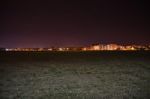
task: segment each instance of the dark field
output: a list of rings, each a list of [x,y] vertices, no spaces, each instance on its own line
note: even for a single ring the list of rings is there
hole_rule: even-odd
[[[0,52],[0,99],[150,99],[150,52],[146,51],[123,52],[109,51],[110,52],[104,51],[106,52]]]

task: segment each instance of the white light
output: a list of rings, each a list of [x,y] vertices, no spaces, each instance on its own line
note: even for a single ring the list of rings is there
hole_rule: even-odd
[[[5,50],[8,51],[10,50],[6,48]]]

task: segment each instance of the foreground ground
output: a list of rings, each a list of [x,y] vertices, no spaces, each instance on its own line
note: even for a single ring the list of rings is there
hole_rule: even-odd
[[[0,52],[0,99],[150,99],[150,52]]]

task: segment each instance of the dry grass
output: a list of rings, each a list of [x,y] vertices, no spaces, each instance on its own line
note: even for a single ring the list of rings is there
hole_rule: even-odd
[[[9,54],[1,54],[2,57],[0,59],[1,63],[0,64],[0,99],[150,99],[150,66],[149,55],[148,51],[146,54],[137,53],[133,55],[130,52],[131,58],[128,53],[117,52],[120,54],[115,53],[105,52],[88,52],[84,53],[80,52],[76,53],[76,52],[69,53],[64,53],[59,53],[32,53],[24,54],[24,58],[17,53]],[[137,59],[138,54],[140,56]]]

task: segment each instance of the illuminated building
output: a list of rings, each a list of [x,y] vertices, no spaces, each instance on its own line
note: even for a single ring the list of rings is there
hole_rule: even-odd
[[[52,48],[48,48],[48,51],[52,51]]]
[[[83,51],[87,51],[87,48],[85,47],[82,48]]]
[[[65,49],[63,48],[58,48],[58,51],[65,51]]]
[[[104,45],[100,44],[94,44],[91,46],[91,50],[104,50],[104,48],[105,50]]]
[[[119,45],[115,44],[109,44],[107,45],[106,46],[106,50],[117,50],[119,47]]]

